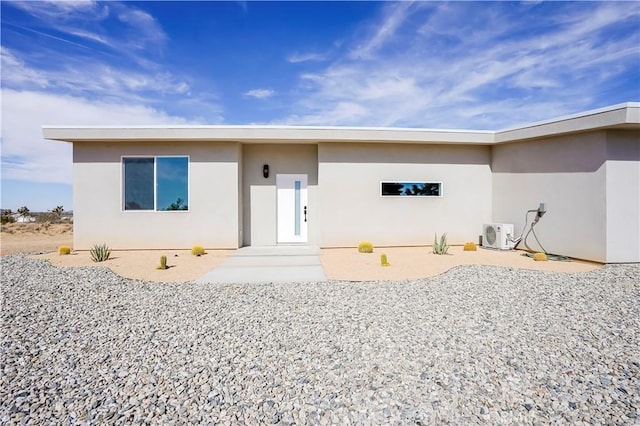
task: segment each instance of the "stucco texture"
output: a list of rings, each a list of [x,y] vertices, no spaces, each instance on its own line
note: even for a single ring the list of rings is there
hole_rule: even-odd
[[[85,250],[96,244],[105,243],[114,249],[148,248],[157,249],[185,249],[197,244],[207,247],[224,248],[239,248],[238,223],[239,189],[238,184],[240,145],[236,143],[205,143],[194,141],[180,143],[170,142],[141,142],[120,143],[74,143],[74,249]],[[189,156],[189,211],[122,211],[122,171],[121,160],[123,156]]]
[[[380,245],[420,245],[431,244],[435,234],[447,233],[451,244],[462,244],[467,241],[477,241],[481,231],[482,224],[491,221],[491,193],[490,146],[439,145],[337,144],[322,142],[319,146],[319,198],[321,222],[321,246],[326,247],[346,247],[355,246],[361,241],[373,240]],[[395,181],[442,182],[442,197],[383,197],[380,193],[381,181]]]

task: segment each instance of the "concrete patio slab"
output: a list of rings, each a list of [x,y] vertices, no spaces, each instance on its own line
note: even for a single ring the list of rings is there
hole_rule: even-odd
[[[220,266],[210,271],[195,281],[202,284],[208,283],[227,284],[247,283],[284,282],[317,282],[326,281],[327,278],[320,261],[320,248],[312,246],[264,246],[262,247],[244,247],[239,249]]]

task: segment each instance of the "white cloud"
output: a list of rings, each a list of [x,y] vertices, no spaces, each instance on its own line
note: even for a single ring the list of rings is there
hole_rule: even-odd
[[[53,1],[29,1],[7,2],[13,6],[20,9],[38,19],[47,27],[51,28],[63,33],[82,39],[100,43],[104,45],[111,45],[111,43],[105,36],[101,35],[101,23],[110,16],[109,6],[92,1]],[[72,44],[80,45],[64,38],[55,36],[45,32],[21,26],[17,27]]]
[[[403,1],[390,3],[384,8],[385,18],[381,24],[377,27],[373,35],[369,38],[365,40],[351,52],[351,57],[367,59],[392,38],[398,29],[404,22],[410,13],[413,2],[409,1]]]
[[[128,44],[143,50],[149,44],[159,44],[163,42],[168,38],[167,36],[155,18],[149,14],[141,10],[119,4],[116,9],[118,10],[118,19],[122,22],[128,24],[135,32],[138,36],[134,38],[129,38]]]
[[[300,53],[296,52],[287,56],[286,60],[291,63],[298,63],[312,61],[325,61],[327,57],[323,54],[317,53]]]
[[[498,6],[489,8],[475,4],[459,3],[429,4],[425,7],[417,8],[393,6],[370,37],[365,37],[356,50],[323,69],[300,75],[299,99],[294,106],[296,113],[278,121],[291,124],[401,126],[426,127],[494,129],[524,122],[534,121],[605,105],[594,103],[599,91],[605,92],[625,73],[636,73],[640,52],[637,31],[611,33],[610,28],[640,19],[640,7],[635,3],[566,3],[555,5],[568,17],[559,19],[560,14],[546,18],[514,19],[510,7]]]
[[[2,178],[36,182],[71,183],[72,179],[71,171],[72,167],[71,144],[43,140],[41,126],[46,125],[125,125],[194,124],[182,118],[143,105],[137,104],[90,100],[86,98],[60,95],[35,91],[17,91],[9,89],[2,89]]]
[[[148,70],[137,70],[123,67],[119,68],[97,61],[87,64],[83,59],[69,58],[64,61],[58,61],[62,65],[58,68],[39,69],[27,66],[23,60],[17,57],[16,52],[2,46],[1,52],[3,75],[3,86],[19,90],[31,90],[45,87],[52,91],[61,91],[69,94],[84,96],[88,93],[99,94],[123,101],[153,103],[165,98],[173,96],[190,96],[191,87],[190,83],[177,77],[168,71],[156,70],[152,68]]]
[[[190,107],[184,112],[192,116],[204,116],[203,122],[218,122],[221,109],[215,94],[206,88],[194,90],[194,83],[197,87],[199,82],[183,72],[177,75],[155,58],[154,53],[158,53],[167,37],[157,21],[153,16],[126,3],[114,2],[103,3],[85,2],[76,3],[62,2],[11,3],[44,22],[39,31],[32,28],[13,26],[21,30],[33,32],[57,41],[26,49],[15,46],[14,50],[2,46],[3,87],[19,90],[43,90],[84,98],[108,99],[112,102],[142,104],[160,108],[163,104],[173,108],[179,105]],[[69,48],[59,48],[59,41],[68,44]],[[63,32],[62,37],[48,33],[59,34],[54,31]],[[208,112],[202,115],[199,110]]]
[[[12,86],[27,86],[32,87],[34,86],[43,88],[49,85],[48,79],[39,71],[27,67],[23,61],[15,56],[12,51],[1,45],[0,50],[0,63],[2,70],[2,78],[3,86],[11,85]]]
[[[361,122],[366,118],[370,116],[371,112],[363,105],[355,102],[341,101],[329,108],[325,109],[314,108],[316,112],[312,112],[300,115],[295,114],[290,116],[283,120],[276,120],[271,123],[273,124],[300,125],[315,125],[319,126],[348,124],[356,122]]]
[[[28,13],[35,17],[45,21],[58,20],[68,20],[80,17],[88,17],[92,13],[96,16],[104,16],[104,8],[94,0],[78,1],[42,0],[44,1],[8,1],[7,3]]]
[[[252,97],[258,99],[266,99],[274,95],[275,91],[271,89],[263,88],[256,88],[258,89],[253,89],[248,91],[243,94],[243,96],[248,97]]]
[[[130,5],[125,2],[112,1],[99,3],[95,1],[56,1],[30,1],[8,2],[13,6],[26,12],[41,21],[45,27],[79,39],[84,42],[98,43],[120,54],[131,56],[140,51],[157,50],[162,46],[167,39],[167,35],[154,17],[144,11]],[[87,47],[71,40],[31,28],[20,28],[34,32],[69,43]],[[116,36],[108,36],[114,32],[113,26],[119,24],[120,28],[115,30]]]
[[[103,44],[109,46],[112,44],[107,38],[98,34],[83,30],[79,29],[69,29],[69,34],[78,37],[86,39]]]

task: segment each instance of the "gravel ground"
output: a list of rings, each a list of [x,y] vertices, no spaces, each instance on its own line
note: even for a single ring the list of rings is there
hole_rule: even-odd
[[[558,423],[637,424],[640,420],[640,265],[608,266],[590,273],[562,274],[480,266],[463,266],[431,279],[402,282],[236,285],[159,284],[120,278],[104,268],[56,269],[45,261],[12,255],[0,258],[2,270],[2,332],[0,394],[0,423],[7,424],[145,423],[416,424],[448,423],[535,424]]]

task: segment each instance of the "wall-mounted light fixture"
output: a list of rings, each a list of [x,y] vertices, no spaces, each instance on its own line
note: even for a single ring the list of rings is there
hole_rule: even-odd
[[[263,176],[264,178],[268,178],[269,176],[269,166],[268,164],[264,164],[263,167]]]

